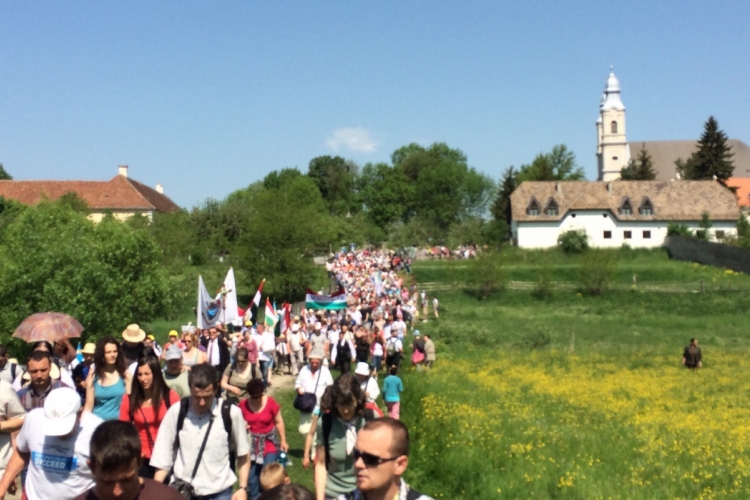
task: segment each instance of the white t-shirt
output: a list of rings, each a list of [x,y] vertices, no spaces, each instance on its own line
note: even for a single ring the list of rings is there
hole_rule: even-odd
[[[320,367],[318,372],[313,374],[308,366],[304,366],[300,371],[295,383],[295,390],[302,388],[303,392],[308,393],[315,393],[317,397],[316,409],[318,408],[320,399],[328,386],[333,385],[333,379],[329,369],[323,366]]]
[[[29,500],[45,500],[50,499],[71,500],[94,486],[94,479],[87,462],[89,458],[89,445],[93,431],[104,421],[90,412],[83,412],[78,429],[74,434],[65,439],[58,437],[45,437],[42,431],[45,425],[44,408],[32,410],[27,416],[17,438],[18,451],[31,454],[25,485],[25,490]]]
[[[4,380],[0,380],[0,421],[5,421],[23,417],[26,413],[15,391],[12,389],[11,384]],[[0,433],[0,471],[6,467],[12,453],[11,436],[9,433]]]
[[[396,332],[399,339],[403,338],[405,336],[406,328],[407,328],[406,323],[402,320],[395,320],[392,325],[392,329]]]
[[[275,337],[274,333],[270,331],[263,331],[265,332],[257,337],[256,343],[259,347],[259,361],[270,361],[273,357],[273,352],[276,348]]]
[[[14,378],[12,375],[13,369],[12,371],[12,366],[16,366],[15,370],[16,376],[23,373],[23,369],[14,363],[6,362],[5,366],[0,370],[0,380],[8,382],[8,384],[13,384]]]

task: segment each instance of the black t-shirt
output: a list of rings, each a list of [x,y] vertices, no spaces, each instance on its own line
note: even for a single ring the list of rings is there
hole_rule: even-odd
[[[182,495],[181,495],[175,490],[163,484],[151,479],[142,479],[143,483],[142,483],[140,491],[132,500],[184,500]],[[101,500],[94,493],[92,488],[85,493],[82,494],[75,498],[75,500]]]

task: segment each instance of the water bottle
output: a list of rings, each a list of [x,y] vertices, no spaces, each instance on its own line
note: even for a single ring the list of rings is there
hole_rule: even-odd
[[[287,467],[288,460],[287,458],[287,454],[283,451],[279,452],[278,461],[282,466]]]

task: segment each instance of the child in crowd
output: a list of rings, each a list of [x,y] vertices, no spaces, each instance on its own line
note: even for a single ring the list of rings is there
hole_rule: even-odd
[[[290,484],[291,481],[284,466],[277,462],[273,462],[264,466],[261,472],[259,480],[260,482],[261,491],[267,491],[277,486],[284,484]]]
[[[397,374],[398,370],[398,366],[392,366],[388,369],[390,374],[384,379],[382,394],[390,417],[398,420],[400,416],[400,393],[404,390],[402,381]]]

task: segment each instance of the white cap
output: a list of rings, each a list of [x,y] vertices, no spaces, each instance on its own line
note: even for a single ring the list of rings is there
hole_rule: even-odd
[[[368,364],[364,362],[358,362],[355,370],[355,374],[358,375],[366,376],[370,375],[370,372]]]
[[[298,324],[293,324],[291,327],[292,332],[296,332],[299,331],[300,327],[300,325]]]
[[[320,322],[317,322],[315,323],[313,328],[316,330],[320,330],[322,325],[321,324]]]
[[[51,391],[44,402],[44,408],[45,424],[42,430],[45,436],[63,436],[72,432],[76,422],[78,412],[81,407],[81,399],[79,394],[74,389],[63,387]]]

